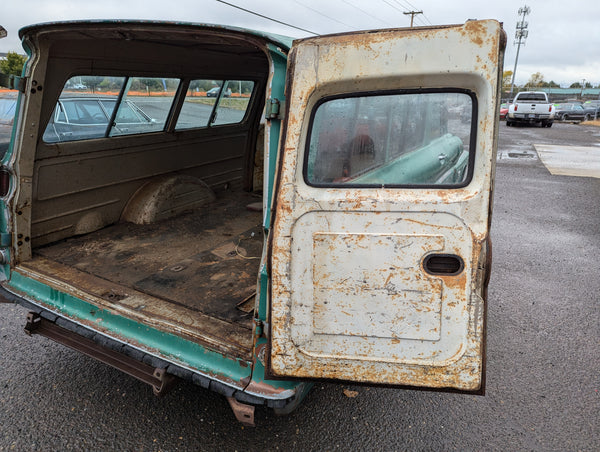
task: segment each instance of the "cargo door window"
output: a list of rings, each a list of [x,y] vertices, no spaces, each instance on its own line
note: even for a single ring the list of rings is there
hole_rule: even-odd
[[[378,94],[368,93],[343,97],[326,98],[317,105],[312,116],[304,169],[305,181],[311,186],[354,186],[377,187],[412,186],[461,186],[469,182],[469,151],[475,138],[472,121],[476,106],[475,97],[467,92],[446,91],[416,92],[408,91]]]

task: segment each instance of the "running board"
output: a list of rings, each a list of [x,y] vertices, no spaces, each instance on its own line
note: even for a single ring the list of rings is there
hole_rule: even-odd
[[[37,313],[30,312],[27,316],[27,323],[24,331],[29,335],[38,334],[82,353],[99,361],[109,365],[151,386],[155,395],[163,395],[171,387],[175,377],[167,373],[166,369],[153,367],[118,352],[102,346],[87,338],[61,327],[50,321],[41,317]]]

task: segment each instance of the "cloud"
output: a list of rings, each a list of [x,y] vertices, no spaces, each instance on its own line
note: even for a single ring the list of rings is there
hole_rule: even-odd
[[[513,70],[516,52],[513,40],[518,15],[517,11],[525,2],[521,0],[507,0],[495,2],[484,2],[480,0],[414,0],[408,1],[384,0],[228,0],[229,2],[288,23],[319,33],[345,32],[354,29],[371,29],[391,26],[404,27],[410,25],[410,17],[403,14],[410,6],[425,13],[415,16],[415,25],[464,23],[467,19],[495,19],[503,22],[508,39],[505,57],[505,70]],[[534,71],[543,73],[546,79],[568,84],[587,78],[595,85],[600,85],[600,72],[596,69],[600,56],[600,27],[596,24],[600,13],[600,1],[588,2],[577,7],[571,7],[561,0],[530,0],[531,13],[525,18],[529,25],[529,36],[520,51],[516,82],[523,85]],[[1,20],[10,36],[0,41],[0,51],[22,50],[16,31],[23,26],[33,23],[61,20],[116,18],[218,23],[300,37],[310,34],[260,18],[214,0],[129,0],[104,0],[100,2],[83,2],[79,0],[28,0],[26,8],[13,7],[4,9]]]

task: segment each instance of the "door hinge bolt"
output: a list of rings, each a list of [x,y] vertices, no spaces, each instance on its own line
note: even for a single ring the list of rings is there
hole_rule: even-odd
[[[281,105],[279,100],[275,98],[271,98],[267,100],[266,107],[266,119],[279,119],[280,113],[280,109]]]

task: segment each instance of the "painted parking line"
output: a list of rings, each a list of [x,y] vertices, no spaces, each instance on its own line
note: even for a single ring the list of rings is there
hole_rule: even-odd
[[[541,161],[553,175],[561,175],[600,178],[600,147],[566,146],[533,144]]]

